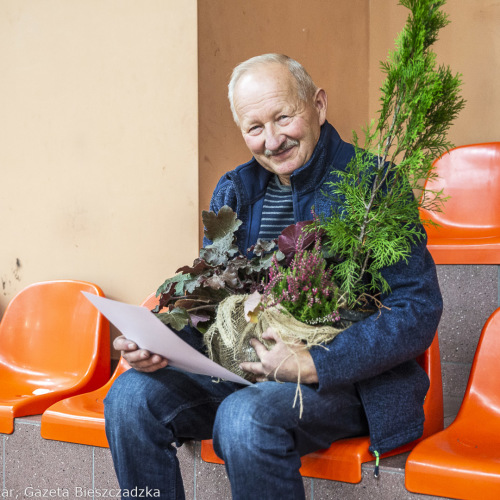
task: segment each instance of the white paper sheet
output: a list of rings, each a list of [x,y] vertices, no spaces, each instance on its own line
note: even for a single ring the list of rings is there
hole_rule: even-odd
[[[189,372],[211,376],[247,385],[252,385],[248,381],[224,368],[211,360],[186,343],[164,324],[149,310],[145,307],[127,304],[85,292],[82,292],[85,296],[125,337],[134,342],[141,348],[146,349],[153,353],[159,354],[169,360],[170,365]]]

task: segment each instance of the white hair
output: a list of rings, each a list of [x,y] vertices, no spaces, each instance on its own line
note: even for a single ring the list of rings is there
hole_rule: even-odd
[[[312,100],[317,90],[317,87],[310,76],[302,65],[295,60],[285,55],[270,53],[257,56],[249,59],[236,66],[233,71],[228,86],[228,98],[235,123],[239,126],[239,122],[234,105],[234,90],[237,83],[242,76],[248,71],[260,65],[268,64],[272,63],[276,64],[280,64],[287,67],[297,83],[297,90],[299,99],[305,102]]]

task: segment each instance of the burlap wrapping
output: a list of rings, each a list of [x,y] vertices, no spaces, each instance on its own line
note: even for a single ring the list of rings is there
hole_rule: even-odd
[[[262,333],[269,327],[274,328],[283,341],[288,344],[294,343],[298,340],[305,342],[305,348],[331,341],[334,337],[347,328],[345,323],[338,328],[320,325],[313,326],[305,324],[297,320],[285,310],[274,307],[268,308],[261,312],[257,323],[248,323],[245,317],[244,306],[247,295],[232,295],[223,300],[218,307],[215,321],[204,335],[204,339],[210,358],[225,368],[253,383],[253,375],[240,369],[239,364],[244,361],[260,361],[249,342],[251,338],[256,338],[269,348],[273,344],[268,341],[262,339]],[[279,369],[276,377],[279,381]]]

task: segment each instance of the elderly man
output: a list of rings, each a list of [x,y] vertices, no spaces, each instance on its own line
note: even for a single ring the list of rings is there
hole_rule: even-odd
[[[385,269],[383,275],[391,287],[391,294],[383,298],[384,312],[352,325],[327,346],[298,350],[296,357],[289,357],[289,349],[269,330],[266,335],[277,342],[270,351],[255,339],[251,342],[261,361],[256,363],[243,363],[242,368],[255,374],[259,382],[248,387],[225,381],[214,383],[209,377],[186,373],[168,366],[168,360],[140,349],[123,337],[116,339],[115,346],[133,367],[116,381],[105,401],[107,434],[120,486],[125,489],[140,487],[160,490],[163,498],[185,498],[175,447],[187,440],[213,438],[216,453],[224,459],[234,499],[304,499],[304,487],[299,471],[301,455],[329,446],[336,439],[369,433],[372,453],[382,453],[420,437],[423,429],[423,402],[430,382],[415,360],[431,343],[440,318],[442,303],[433,262],[423,242],[414,247],[410,259]],[[229,98],[233,115],[253,158],[222,177],[214,191],[210,208],[215,211],[226,205],[232,206],[242,221],[238,234],[239,248],[245,252],[259,237],[274,238],[290,223],[309,219],[312,206],[320,213],[329,213],[334,201],[323,194],[327,183],[335,179],[335,172],[344,169],[354,153],[352,146],[342,141],[335,129],[326,121],[327,97],[324,90],[316,86],[302,66],[284,55],[267,54],[247,60],[234,69],[229,86]],[[292,405],[299,369],[302,383],[303,415]],[[178,333],[193,345],[202,346],[194,331],[186,329]],[[280,383],[268,379],[278,366]]]

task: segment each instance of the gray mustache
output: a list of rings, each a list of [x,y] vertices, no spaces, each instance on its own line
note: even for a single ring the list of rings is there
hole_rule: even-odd
[[[264,153],[266,157],[270,157],[274,155],[278,154],[291,148],[299,145],[299,141],[297,140],[292,139],[288,139],[276,150],[265,149]]]

